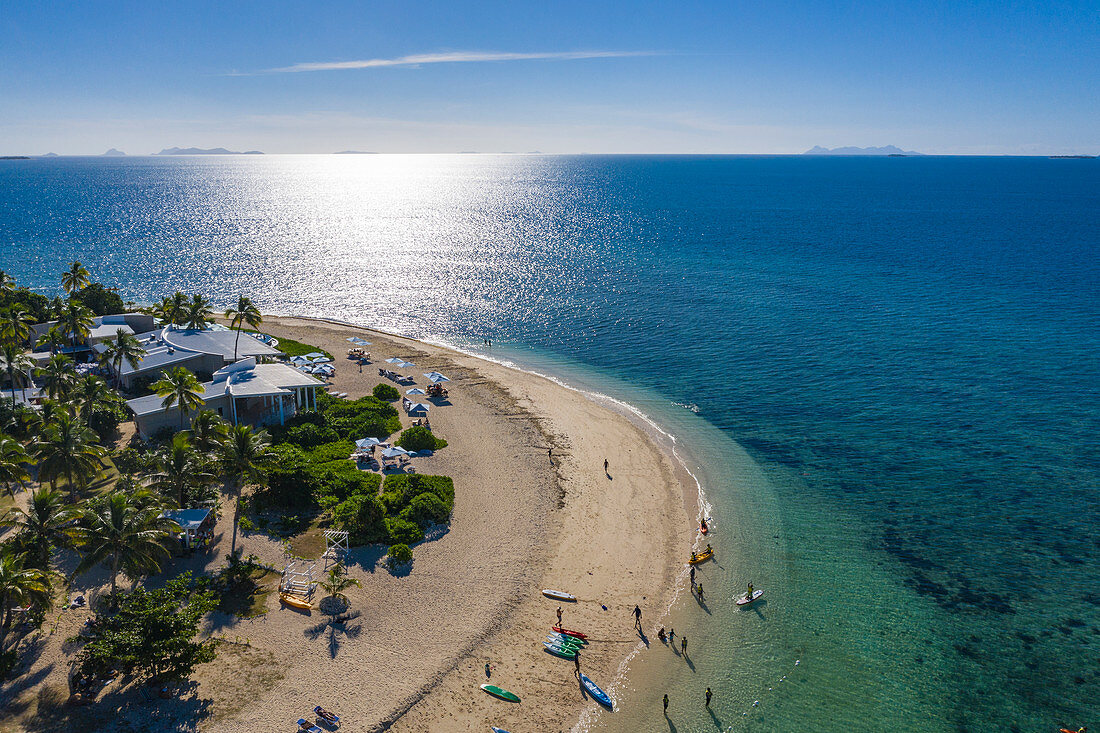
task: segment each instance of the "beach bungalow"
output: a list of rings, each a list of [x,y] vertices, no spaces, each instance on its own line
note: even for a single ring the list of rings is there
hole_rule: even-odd
[[[203,329],[180,329],[169,327],[136,335],[148,353],[132,367],[126,362],[122,362],[120,382],[123,388],[129,390],[137,379],[151,380],[170,368],[185,367],[194,373],[210,375],[230,364],[236,359],[252,358],[259,362],[275,360],[284,357],[281,351],[257,339],[243,334],[237,343],[237,333],[218,325]],[[105,343],[97,343],[91,347],[99,355],[108,347]],[[110,365],[113,374],[115,365]]]
[[[204,545],[212,539],[215,525],[215,519],[213,511],[209,508],[193,508],[191,509],[176,509],[163,512],[161,516],[176,522],[180,527],[179,539],[184,549],[193,549]]]
[[[255,357],[249,357],[215,371],[211,381],[203,383],[203,409],[213,410],[232,424],[247,424],[257,427],[283,423],[300,409],[316,409],[316,389],[325,383],[284,363],[258,364]],[[165,409],[162,404],[163,399],[156,394],[126,401],[126,405],[134,415],[138,433],[147,440],[163,429],[179,430],[181,414],[177,406]]]

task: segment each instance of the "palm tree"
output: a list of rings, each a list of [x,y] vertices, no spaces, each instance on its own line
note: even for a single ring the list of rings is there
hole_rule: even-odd
[[[194,446],[201,451],[209,453],[220,447],[222,443],[228,434],[228,425],[214,410],[200,410],[191,420],[190,436]]]
[[[22,486],[31,479],[26,467],[32,460],[21,443],[13,437],[0,433],[0,483],[14,500],[14,484]]]
[[[115,386],[117,390],[121,385],[121,370],[123,362],[129,365],[131,369],[135,369],[147,353],[139,340],[131,333],[119,327],[115,340],[107,342],[101,356],[102,360],[110,366],[115,375]]]
[[[162,306],[167,323],[175,326],[182,325],[185,321],[188,304],[187,298],[182,292],[178,291],[171,296],[163,299]]]
[[[97,376],[89,374],[77,380],[71,397],[77,407],[79,416],[86,422],[96,409],[118,404],[121,400],[117,393],[109,387],[103,379]]]
[[[231,553],[235,550],[241,491],[246,482],[255,482],[260,479],[262,467],[271,457],[267,431],[254,432],[249,425],[237,425],[230,428],[222,448],[222,462],[225,473],[230,478],[235,500],[235,507]]]
[[[75,535],[75,529],[72,525],[72,520],[80,513],[74,508],[66,506],[61,493],[48,487],[43,487],[32,493],[27,509],[11,508],[0,520],[0,526],[18,527],[21,536],[25,535],[33,549],[32,566],[44,569],[48,568],[52,547],[65,546]]]
[[[39,337],[35,344],[35,348],[47,347],[51,354],[57,353],[63,345],[65,341],[65,337],[62,326],[58,324],[49,328],[46,333]]]
[[[76,377],[72,362],[68,357],[60,354],[55,354],[47,362],[45,366],[37,370],[37,374],[43,377],[47,393],[51,399],[57,399],[64,400],[70,395],[75,387]]]
[[[14,307],[3,314],[0,324],[0,335],[5,343],[12,343],[18,345],[25,344],[31,333],[31,328],[34,324],[35,319],[24,308]]]
[[[14,278],[3,270],[0,270],[0,294],[5,294],[13,291],[15,282]]]
[[[152,476],[153,481],[152,485],[163,494],[174,498],[178,507],[185,508],[189,489],[207,485],[216,478],[208,470],[196,452],[187,433],[178,433],[159,459],[160,470]]]
[[[179,525],[162,515],[165,507],[158,497],[144,489],[131,494],[117,491],[90,502],[83,512],[78,537],[84,555],[74,574],[80,574],[102,563],[108,563],[111,571],[111,595],[117,591],[117,577],[120,570],[133,580],[146,573],[159,572],[162,562],[171,557],[167,545],[173,534],[180,531]]]
[[[78,301],[70,301],[60,316],[59,322],[62,332],[69,338],[71,347],[75,350],[78,341],[87,338],[94,322],[92,313],[88,308]]]
[[[361,587],[360,581],[347,575],[346,569],[342,563],[336,563],[327,573],[323,580],[319,581],[320,587],[328,593],[327,597],[339,600],[346,604],[350,602],[344,591],[352,587]]]
[[[0,348],[0,355],[5,365],[10,382],[13,410],[16,403],[15,390],[20,382],[25,389],[29,380],[27,375],[34,367],[34,362],[24,353],[20,347],[13,343],[5,343]]]
[[[184,320],[187,328],[192,329],[201,330],[205,328],[211,320],[212,310],[210,302],[201,295],[195,293],[186,307],[186,314]]]
[[[55,488],[58,477],[65,476],[68,481],[70,499],[75,500],[77,489],[85,488],[89,479],[98,473],[107,452],[97,443],[98,437],[83,421],[62,410],[43,428],[41,437],[35,447],[39,460],[39,478],[50,481]]]
[[[24,567],[25,554],[9,551],[0,554],[0,650],[2,650],[17,609],[29,604],[44,606],[48,605],[50,600],[50,588],[47,574],[40,569]]]
[[[80,262],[74,261],[70,266],[69,270],[65,271],[62,275],[62,285],[66,292],[70,295],[75,292],[81,290],[90,284],[90,276],[88,272]]]
[[[239,297],[237,305],[226,310],[224,317],[231,320],[231,327],[236,329],[237,333],[234,348],[234,361],[237,361],[237,346],[242,326],[246,323],[253,328],[258,328],[262,321],[262,316],[259,310],[250,299],[243,295]]]
[[[159,396],[163,398],[162,405],[166,410],[177,404],[180,414],[180,429],[183,429],[185,419],[188,413],[201,407],[205,402],[202,396],[204,392],[202,385],[191,371],[183,367],[176,367],[167,371],[164,377],[151,385],[152,390]]]

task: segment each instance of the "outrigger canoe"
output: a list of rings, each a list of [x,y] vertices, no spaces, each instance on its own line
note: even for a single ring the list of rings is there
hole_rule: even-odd
[[[576,602],[577,600],[576,596],[565,592],[551,589],[544,589],[540,592],[547,597],[568,602]]]
[[[688,562],[691,564],[698,564],[704,562],[714,556],[713,550],[709,550],[698,554],[692,559],[689,558]]]
[[[516,703],[520,702],[520,698],[513,693],[497,686],[488,684],[483,684],[479,687],[487,693],[493,696],[507,701]]]
[[[284,593],[280,593],[280,600],[285,604],[292,607],[309,610],[313,608],[312,604],[306,599],[290,594]]]
[[[747,593],[743,595],[736,600],[736,605],[741,606],[745,606],[750,604],[757,600],[762,596],[764,591],[761,588],[753,591],[751,598],[749,597]]]
[[[561,634],[587,640],[588,636],[581,632],[560,627],[561,626],[551,626],[552,630]]]

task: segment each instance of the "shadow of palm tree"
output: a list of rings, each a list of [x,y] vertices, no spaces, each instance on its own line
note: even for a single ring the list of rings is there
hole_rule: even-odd
[[[307,628],[304,633],[312,641],[324,635],[328,630],[328,642],[330,657],[335,659],[344,640],[358,638],[362,631],[361,623],[348,624],[348,622],[360,617],[361,613],[357,611],[331,616],[323,622]]]

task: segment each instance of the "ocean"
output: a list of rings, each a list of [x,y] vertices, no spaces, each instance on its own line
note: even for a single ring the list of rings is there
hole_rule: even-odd
[[[655,640],[613,685],[618,711],[584,720],[595,730],[1040,731],[1094,723],[1100,690],[1100,250],[1100,160],[919,157],[893,158],[590,156],[369,155],[16,160],[0,162],[0,269],[52,296],[64,265],[74,258],[137,302],[179,290],[203,292],[221,307],[245,293],[268,312],[332,317],[475,350],[492,338],[492,355],[633,405],[671,435],[711,506],[717,562],[699,568],[707,602],[682,595],[666,621],[691,637],[687,661]],[[730,600],[750,581],[766,591],[763,604],[735,611]],[[709,711],[702,704],[707,685],[716,695]],[[662,716],[660,697],[670,694],[669,717]]]

